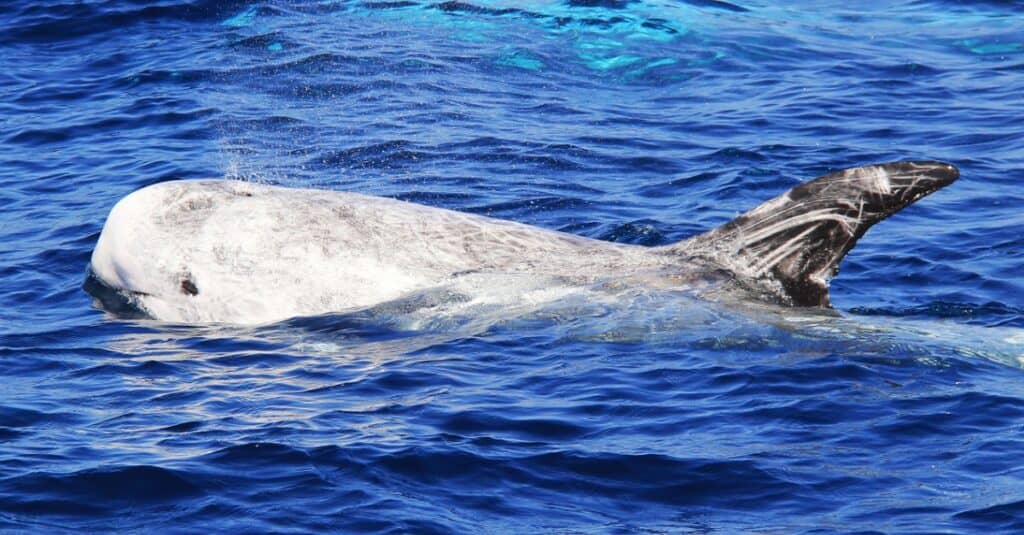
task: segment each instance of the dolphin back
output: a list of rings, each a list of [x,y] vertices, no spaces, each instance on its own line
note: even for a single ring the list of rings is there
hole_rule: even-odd
[[[709,260],[726,267],[741,277],[769,282],[782,303],[793,306],[830,306],[828,280],[838,272],[839,263],[871,226],[927,195],[954,182],[960,176],[957,168],[947,163],[932,161],[905,161],[864,166],[831,173],[802,184],[719,227],[673,246],[680,253]]]

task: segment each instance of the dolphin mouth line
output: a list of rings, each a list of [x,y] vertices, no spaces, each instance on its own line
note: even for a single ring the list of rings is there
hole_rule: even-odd
[[[97,275],[90,265],[87,269],[87,275],[82,287],[85,291],[99,301],[103,310],[110,312],[119,317],[126,318],[146,318],[150,316],[141,302],[139,298],[153,296],[149,293],[113,287]]]

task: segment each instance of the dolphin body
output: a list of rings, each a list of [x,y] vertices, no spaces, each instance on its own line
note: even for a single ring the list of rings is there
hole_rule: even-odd
[[[750,299],[797,307],[829,307],[828,279],[837,273],[839,262],[872,225],[959,178],[959,171],[950,164],[931,161],[907,161],[865,166],[832,173],[804,183],[713,230],[678,243],[657,247],[617,244],[487,217],[353,193],[286,188],[232,180],[192,180],[158,183],[129,194],[112,208],[95,248],[85,286],[107,310],[174,322],[254,324],[273,322],[292,317],[362,310],[468,277],[501,285],[511,275],[568,287],[635,284],[694,289],[703,300]],[[472,286],[485,292],[487,283]]]

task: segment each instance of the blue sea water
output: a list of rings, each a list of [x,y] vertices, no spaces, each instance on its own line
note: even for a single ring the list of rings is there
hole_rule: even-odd
[[[637,533],[1024,532],[1024,4],[1008,1],[901,0],[888,2],[693,0],[356,1],[36,0],[0,4],[0,532],[194,532]],[[652,294],[612,307],[578,303],[520,317],[487,311],[410,326],[397,311],[377,310],[296,319],[252,328],[171,324],[107,315],[80,286],[108,209],[124,194],[158,181],[214,176],[367,193],[493,216],[612,241],[656,245],[694,236],[815,175],[870,162],[923,158],[946,160],[961,167],[961,180],[875,227],[854,249],[831,286],[839,317],[793,312],[794,321],[774,322],[742,310],[701,310]]]

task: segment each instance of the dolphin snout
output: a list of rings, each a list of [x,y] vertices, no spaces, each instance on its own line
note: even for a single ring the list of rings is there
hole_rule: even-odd
[[[933,167],[928,173],[938,184],[939,187],[943,187],[950,184],[958,179],[960,175],[959,169],[955,166],[951,164],[943,162],[933,162]]]

